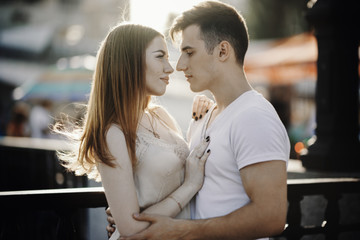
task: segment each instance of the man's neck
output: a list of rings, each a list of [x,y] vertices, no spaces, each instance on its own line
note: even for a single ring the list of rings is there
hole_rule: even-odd
[[[210,90],[213,95],[215,100],[217,104],[217,111],[220,112],[224,109],[242,94],[252,89],[252,88],[248,82],[245,75],[243,71],[234,71],[225,73],[221,78],[217,80],[216,86],[212,86]]]

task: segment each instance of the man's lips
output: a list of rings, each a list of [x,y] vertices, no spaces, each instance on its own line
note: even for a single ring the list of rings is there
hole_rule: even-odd
[[[192,78],[192,75],[188,74],[185,74],[186,79],[188,79]]]

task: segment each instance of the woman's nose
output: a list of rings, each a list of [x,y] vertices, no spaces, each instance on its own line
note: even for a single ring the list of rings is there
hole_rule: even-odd
[[[170,74],[174,72],[174,70],[170,63],[168,61],[164,69],[164,72]]]

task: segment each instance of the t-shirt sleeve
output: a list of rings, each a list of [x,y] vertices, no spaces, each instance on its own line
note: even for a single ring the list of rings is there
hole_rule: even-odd
[[[288,136],[285,128],[277,115],[258,109],[252,109],[249,111],[241,114],[233,123],[231,127],[230,140],[231,145],[239,169],[252,164],[262,162],[274,160],[279,160],[288,161],[290,148]]]

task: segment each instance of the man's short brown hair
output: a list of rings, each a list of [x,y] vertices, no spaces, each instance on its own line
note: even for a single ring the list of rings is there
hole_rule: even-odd
[[[243,64],[245,55],[248,47],[249,40],[247,28],[244,18],[231,6],[223,3],[212,1],[205,1],[184,12],[174,20],[174,22],[170,30],[170,35],[173,40],[175,39],[175,34],[184,30],[191,25],[196,25],[200,27],[200,38],[204,41],[208,53],[212,54],[214,49],[221,41],[225,40],[229,42],[234,49],[236,57],[238,63]]]

